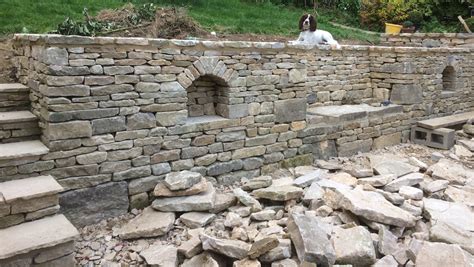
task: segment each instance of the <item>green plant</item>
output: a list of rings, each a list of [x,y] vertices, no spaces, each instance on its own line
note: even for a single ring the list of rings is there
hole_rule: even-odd
[[[352,16],[358,16],[360,10],[361,4],[360,0],[341,0],[337,2],[337,7],[340,11],[348,13]]]
[[[402,27],[406,27],[406,28],[414,26],[414,23],[412,21],[406,20],[408,21],[404,21],[402,25],[404,26]]]

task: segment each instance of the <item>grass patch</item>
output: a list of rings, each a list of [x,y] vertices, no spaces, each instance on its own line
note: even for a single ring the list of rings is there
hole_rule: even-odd
[[[134,0],[133,3],[139,4],[152,2],[164,6],[183,6],[187,8],[190,15],[207,30],[223,33],[248,33],[293,36],[297,37],[298,33],[297,23],[300,16],[305,10],[297,8],[276,5],[268,2],[260,4],[236,0],[156,0],[152,1]],[[123,0],[50,0],[46,1],[30,0],[11,0],[7,1],[0,1],[0,34],[5,34],[19,32],[42,33],[54,30],[67,16],[77,20],[83,18],[82,11],[84,7],[88,8],[90,14],[95,15],[99,10],[107,8],[117,8],[128,2]],[[330,31],[338,39],[353,39],[374,42],[376,38],[372,36],[333,26],[326,22],[333,20],[331,13],[321,12],[318,21],[318,28]]]

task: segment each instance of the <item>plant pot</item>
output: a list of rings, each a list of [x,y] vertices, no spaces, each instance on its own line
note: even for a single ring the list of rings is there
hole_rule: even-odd
[[[401,30],[403,27],[402,25],[387,23],[385,23],[385,33],[388,34],[399,34]]]

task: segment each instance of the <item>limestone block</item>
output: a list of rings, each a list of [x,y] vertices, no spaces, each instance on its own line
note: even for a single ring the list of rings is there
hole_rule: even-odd
[[[45,133],[46,137],[50,140],[55,140],[70,139],[84,137],[92,137],[92,127],[90,121],[70,121],[72,122],[58,123],[51,123],[47,124]]]
[[[392,88],[391,96],[390,99],[393,103],[398,104],[417,104],[422,102],[423,100],[423,90],[419,84],[394,84]]]
[[[306,118],[306,99],[301,98],[295,99],[281,100],[275,101],[275,105],[274,109],[275,117],[276,122],[282,123],[285,122],[289,122],[305,120]]]

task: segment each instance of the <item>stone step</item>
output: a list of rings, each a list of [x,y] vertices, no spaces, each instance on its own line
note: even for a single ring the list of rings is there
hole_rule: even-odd
[[[468,112],[456,114],[448,116],[445,116],[437,118],[420,121],[417,122],[417,125],[424,128],[428,129],[449,128],[454,128],[457,126],[461,126],[471,119],[474,119],[474,111],[470,112]]]
[[[0,125],[5,124],[15,123],[22,122],[36,121],[38,119],[37,118],[34,114],[29,111],[11,111],[9,112],[0,112]]]
[[[8,143],[24,141],[29,140],[37,140],[41,134],[41,130],[39,127],[37,118],[34,114],[29,111],[25,110],[26,111],[16,111],[0,112],[0,143]]]
[[[50,151],[42,142],[38,140],[33,141],[28,141],[16,142],[12,143],[0,144],[0,160],[16,159],[24,157],[34,156],[38,156],[46,154]]]
[[[29,92],[29,88],[26,86],[22,84],[18,83],[0,83],[0,93],[12,93],[25,92]]]
[[[26,200],[56,194],[64,190],[62,187],[52,176],[48,175],[46,176],[41,176],[28,178],[0,183],[0,195],[3,195],[3,198],[6,203],[10,203],[17,200]]]
[[[26,254],[37,250],[51,248],[55,246],[73,241],[77,238],[79,234],[76,228],[68,221],[64,215],[55,215],[38,220],[25,223],[0,230],[0,239],[4,245],[0,245],[0,264],[4,260],[20,255]]]
[[[30,105],[29,93],[30,89],[22,84],[16,83],[10,83],[8,84],[0,84],[0,111],[2,112],[9,111],[28,110]]]

